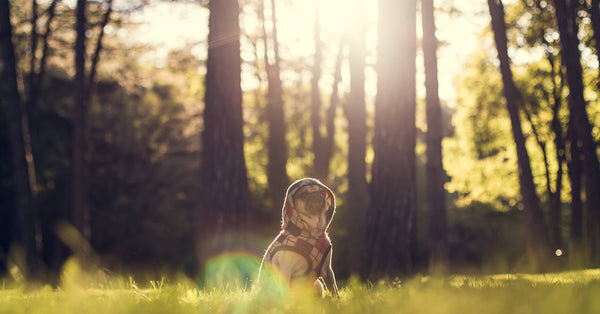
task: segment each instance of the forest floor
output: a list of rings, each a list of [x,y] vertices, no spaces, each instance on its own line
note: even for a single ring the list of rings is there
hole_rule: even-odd
[[[353,279],[340,284],[340,298],[318,299],[313,291],[297,291],[276,297],[258,293],[249,289],[227,287],[223,288],[200,289],[192,282],[184,280],[174,280],[171,284],[164,281],[153,281],[137,284],[130,278],[100,280],[86,287],[78,284],[74,273],[63,273],[63,282],[58,288],[44,287],[28,287],[0,279],[0,313],[289,313],[489,313],[600,313],[600,269],[531,275],[527,274],[502,274],[487,276],[454,275],[441,279],[418,277],[405,281],[363,283]]]

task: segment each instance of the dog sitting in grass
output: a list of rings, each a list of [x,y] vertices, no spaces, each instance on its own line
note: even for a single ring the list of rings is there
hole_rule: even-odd
[[[323,284],[334,296],[339,296],[334,273],[331,266],[332,252],[331,242],[326,232],[335,212],[335,198],[333,192],[318,180],[309,178],[305,178],[292,183],[287,191],[282,212],[282,220],[281,231],[266,251],[259,270],[259,281],[262,273],[267,263],[276,269],[281,274],[288,284],[292,284],[296,281],[307,280],[317,287],[319,294],[323,296]]]

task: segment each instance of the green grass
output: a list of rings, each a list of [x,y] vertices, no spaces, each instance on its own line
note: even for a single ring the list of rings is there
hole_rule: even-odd
[[[510,274],[487,276],[451,276],[441,279],[419,277],[403,282],[397,280],[391,282],[363,283],[353,280],[341,284],[340,298],[317,299],[312,289],[299,288],[277,296],[237,287],[200,289],[192,282],[184,278],[178,279],[137,283],[129,278],[111,278],[101,275],[92,276],[83,272],[76,266],[63,274],[61,285],[57,288],[24,286],[0,278],[0,313],[253,313],[462,313],[600,313],[600,269],[536,275]]]

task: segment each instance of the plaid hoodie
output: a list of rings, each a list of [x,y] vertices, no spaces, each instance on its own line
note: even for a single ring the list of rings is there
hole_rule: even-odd
[[[276,239],[272,242],[263,258],[263,262],[271,262],[275,253],[281,250],[287,250],[295,252],[304,257],[308,264],[308,267],[304,275],[314,278],[318,278],[326,257],[331,249],[331,242],[326,232],[335,212],[335,197],[332,191],[318,180],[310,178],[306,178],[297,181],[290,185],[287,191],[282,212],[282,229]],[[311,235],[309,231],[301,228],[303,225],[298,214],[293,205],[293,199],[296,192],[302,187],[308,185],[318,185],[327,193],[331,200],[331,204],[326,213],[326,225],[321,234],[317,237]]]

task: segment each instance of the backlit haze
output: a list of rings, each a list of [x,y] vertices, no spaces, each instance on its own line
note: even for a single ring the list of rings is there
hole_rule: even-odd
[[[130,30],[121,30],[119,34],[125,41],[134,44],[142,43],[154,46],[156,50],[146,53],[146,61],[153,62],[160,67],[163,63],[170,49],[191,49],[192,53],[202,59],[206,59],[206,41],[208,33],[208,10],[195,3],[186,2],[180,3],[154,2],[142,10],[133,14],[132,19],[138,26]],[[443,42],[438,51],[439,89],[440,98],[452,107],[455,99],[454,78],[461,73],[462,66],[468,57],[477,47],[479,33],[489,22],[486,1],[444,1],[435,1],[437,34],[439,42]],[[278,33],[281,59],[291,61],[301,56],[310,66],[314,49],[314,38],[315,0],[277,0]],[[350,18],[358,0],[319,0],[319,15],[322,33],[321,37],[325,44],[323,70],[321,86],[325,93],[331,89],[333,66],[339,41]],[[376,91],[376,76],[374,71],[377,40],[377,1],[363,0],[367,49],[367,103],[372,105]],[[254,56],[253,48],[242,38],[241,57],[250,64],[243,65],[242,84],[244,91],[257,87],[254,70],[251,66]],[[245,5],[240,16],[240,26],[246,34],[262,35],[254,5]],[[425,97],[422,53],[419,52],[417,59],[417,93],[419,97]],[[347,63],[343,72],[343,91],[347,91],[349,83]],[[282,76],[284,88],[294,74],[286,73],[284,64]],[[270,0],[265,0],[267,20],[270,20]],[[417,36],[421,37],[420,16],[417,20]],[[457,9],[457,13],[450,13],[450,3]],[[302,75],[310,79],[309,67]],[[269,21],[266,26],[270,29]],[[262,49],[261,42],[258,49]]]

